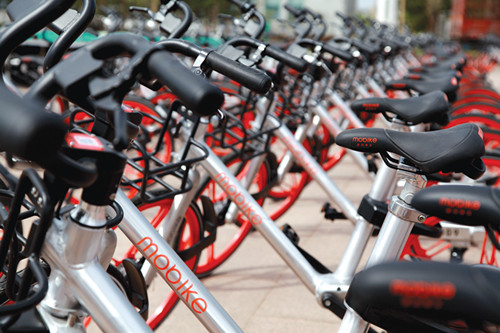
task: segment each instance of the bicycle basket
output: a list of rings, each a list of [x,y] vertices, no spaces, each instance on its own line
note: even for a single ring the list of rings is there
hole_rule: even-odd
[[[5,189],[0,190],[0,218],[3,235],[0,244],[0,260],[2,271],[1,279],[3,287],[0,291],[0,329],[7,329],[14,324],[21,314],[35,307],[44,298],[48,288],[48,283],[45,264],[40,261],[39,257],[46,233],[52,221],[54,208],[52,205],[43,182],[33,169],[26,169],[21,175],[15,192]],[[22,230],[30,226],[27,233]]]
[[[235,85],[229,86],[227,82],[221,88],[225,94],[225,102],[221,110],[223,117],[222,119],[217,119],[209,125],[206,135],[206,142],[217,155],[225,155],[232,152],[238,155],[240,159],[247,160],[269,151],[269,134],[281,125],[281,121],[276,121],[277,125],[273,126],[266,125],[267,117],[277,118],[268,111],[273,104],[269,102],[266,112],[264,116],[259,116],[255,109],[258,96],[253,93],[244,87]]]
[[[190,137],[187,144],[178,151],[174,149],[174,132],[178,127],[178,114],[179,102],[174,102],[165,107],[154,106],[147,100],[134,96],[126,99],[122,106],[127,112],[129,123],[129,137],[131,141],[126,153],[128,157],[127,163],[121,184],[129,197],[140,197],[142,202],[153,202],[185,192],[191,189],[192,185],[188,177],[189,170],[193,164],[207,157],[207,153],[200,144]],[[74,130],[94,133],[100,135],[100,131],[96,130],[95,117],[82,110],[75,110],[70,116],[70,125]],[[186,158],[190,149],[200,149],[204,151],[203,156],[194,158]],[[137,119],[138,113],[141,117]]]

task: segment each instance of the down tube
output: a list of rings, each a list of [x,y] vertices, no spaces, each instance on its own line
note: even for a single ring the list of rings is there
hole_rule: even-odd
[[[115,201],[122,207],[124,214],[124,218],[118,226],[121,230],[145,257],[151,265],[186,305],[189,309],[204,326],[209,332],[243,332],[229,315],[220,305],[178,255],[166,242],[157,231],[119,188]]]
[[[231,173],[218,157],[210,150],[208,158],[200,162],[202,166],[210,176],[223,190],[233,201],[252,224],[263,236],[295,273],[309,290],[315,295],[317,285],[321,279],[320,275],[303,256],[302,254],[275,224],[273,220],[267,215],[263,209]]]
[[[326,172],[310,154],[301,143],[298,142],[290,130],[283,125],[273,132],[293,155],[297,163],[304,168],[309,175],[316,181],[334,203],[337,204],[342,212],[351,222],[356,223],[360,217],[351,202],[330,178]],[[271,117],[265,126],[273,126]]]

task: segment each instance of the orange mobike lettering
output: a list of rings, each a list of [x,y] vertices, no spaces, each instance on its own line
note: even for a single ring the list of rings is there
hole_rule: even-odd
[[[240,209],[253,225],[258,225],[262,223],[262,218],[254,209],[251,204],[242,193],[238,190],[237,186],[230,181],[229,177],[223,173],[219,173],[215,178],[215,179],[233,201]]]
[[[296,142],[288,142],[287,146],[291,151],[295,153],[297,157],[296,160],[299,161],[304,161],[304,163],[300,165],[303,167],[310,173],[311,177],[314,177],[318,172],[317,168],[311,160],[306,161],[305,159],[305,155],[301,149],[297,146],[296,147]]]
[[[438,204],[445,207],[450,208],[456,208],[461,209],[474,210],[476,211],[480,209],[481,205],[480,201],[474,200],[465,200],[461,199],[449,198],[444,197],[439,200]]]
[[[152,263],[159,271],[164,272],[166,278],[174,287],[186,301],[193,311],[197,313],[202,313],[206,311],[207,307],[207,303],[203,298],[199,297],[198,292],[192,289],[193,285],[188,278],[184,280],[181,272],[177,269],[175,263],[170,267],[170,261],[167,256],[158,252],[159,250],[157,246],[150,237],[145,237],[136,244],[136,247],[146,256],[147,256],[146,252],[150,249],[154,249],[148,257],[148,258],[152,259]]]
[[[441,309],[445,300],[450,300],[456,296],[456,289],[455,285],[449,282],[439,282],[413,281],[395,280],[390,283],[389,290],[392,295],[401,297],[400,300],[402,306],[407,308],[410,307],[416,308],[437,309]]]
[[[377,138],[359,137],[353,137],[352,141],[358,143],[375,143],[377,142]]]
[[[376,103],[364,103],[366,104],[362,104],[362,107],[369,110],[374,110],[378,108],[379,108],[380,104]]]

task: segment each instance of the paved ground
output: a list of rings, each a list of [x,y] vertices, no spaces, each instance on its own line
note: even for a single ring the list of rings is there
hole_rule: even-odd
[[[210,277],[202,281],[245,332],[316,332],[336,330],[339,321],[333,314],[319,306],[314,297],[286,265],[259,233],[254,232],[247,237],[235,254]],[[300,244],[333,271],[339,261],[353,227],[346,219],[333,222],[324,219],[320,211],[323,204],[327,201],[326,196],[316,183],[311,183],[301,195],[298,202],[277,222],[278,226],[288,222],[300,235]],[[349,158],[347,157],[329,173],[335,182],[356,206],[372,184],[370,179],[362,174]],[[179,304],[161,328],[160,332],[204,332],[203,328],[183,305]]]
[[[319,305],[312,294],[307,290],[271,247],[258,233],[250,234],[235,254],[210,277],[203,279],[205,285],[245,332],[271,332],[275,333],[336,331],[340,320]],[[281,218],[277,222],[278,226],[289,222],[300,236],[300,244],[330,269],[334,270],[342,254],[353,228],[349,221],[343,220],[332,222],[325,220],[320,211],[323,204],[326,200],[326,196],[316,183],[311,183],[301,195],[299,201]],[[370,189],[371,180],[359,170],[348,155],[343,161],[328,173],[356,207],[365,193]],[[205,330],[183,305],[178,305],[158,331],[165,332],[204,332]],[[500,92],[500,66],[489,77]],[[477,251],[473,251],[466,258],[472,261],[476,260]]]
[[[253,232],[245,240],[235,254],[210,277],[203,279],[203,282],[221,304],[245,332],[302,333],[313,332],[336,331],[340,322],[337,317],[319,305],[314,297],[303,285],[259,233]],[[297,203],[281,218],[277,222],[278,226],[286,223],[291,224],[300,236],[300,244],[330,269],[334,270],[341,257],[353,228],[352,224],[345,220],[331,222],[325,219],[320,211],[323,204],[327,201],[326,196],[316,183],[310,183],[301,196]],[[356,208],[364,194],[368,192],[372,181],[361,172],[348,155],[328,173]],[[158,332],[202,332],[206,331],[183,304],[179,304],[159,329]],[[500,92],[500,65],[490,77]],[[477,249],[466,254],[466,260],[477,262]],[[160,297],[164,294],[165,284],[160,284],[153,294]],[[373,244],[372,240],[366,252],[368,253]]]

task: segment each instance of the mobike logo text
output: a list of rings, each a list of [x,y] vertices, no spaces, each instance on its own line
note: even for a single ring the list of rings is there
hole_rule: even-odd
[[[462,215],[471,216],[473,211],[479,210],[481,206],[480,202],[476,200],[468,200],[449,198],[442,198],[438,201],[439,206],[445,207],[445,213],[447,214]]]
[[[378,141],[377,138],[361,137],[353,137],[352,140],[353,143],[357,143],[355,144],[359,147],[371,147]]]
[[[180,296],[184,298],[189,307],[195,312],[201,314],[207,310],[207,301],[198,296],[198,292],[192,289],[193,285],[188,278],[184,280],[181,272],[177,269],[174,263],[171,267],[169,258],[165,255],[157,252],[159,251],[157,244],[154,243],[150,237],[145,237],[136,244],[136,247],[146,256],[147,256],[146,252],[149,250],[153,251],[149,254],[148,258],[152,259],[152,265],[165,274],[166,279],[173,285],[177,292],[180,292]]]
[[[362,107],[366,110],[377,110],[375,109],[379,108],[380,104],[376,103],[365,103],[361,105],[363,106]]]
[[[285,143],[287,147],[292,153],[296,161],[303,161],[300,165],[307,171],[312,179],[318,172],[317,165],[311,155],[304,153],[304,147],[297,144],[296,140],[291,141],[286,141]]]
[[[432,309],[430,308],[438,309],[442,308],[444,301],[453,299],[456,294],[456,289],[455,285],[449,282],[438,282],[416,281],[395,280],[390,283],[389,290],[391,295],[401,297],[400,301],[402,306],[406,308],[410,307]]]
[[[252,205],[236,186],[224,173],[220,173],[214,178],[218,183],[224,190],[235,204],[239,207],[241,211],[249,220],[253,225],[258,225],[262,223],[262,217],[253,209]]]

